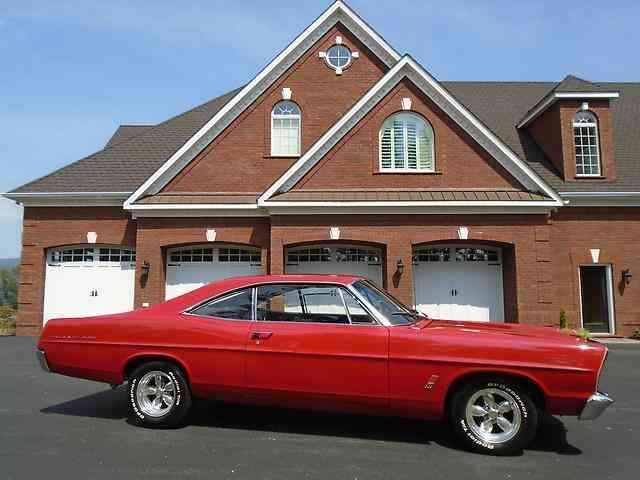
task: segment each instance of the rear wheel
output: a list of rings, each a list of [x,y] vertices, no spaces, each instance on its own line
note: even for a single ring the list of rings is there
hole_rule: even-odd
[[[178,426],[191,407],[191,396],[189,387],[183,374],[179,368],[170,362],[153,361],[142,365],[133,372],[129,380],[128,396],[131,418],[140,425],[151,427],[173,427]]]
[[[477,452],[498,455],[505,455],[520,451],[534,438],[538,424],[538,413],[537,408],[524,388],[516,383],[508,380],[487,380],[473,382],[459,389],[452,398],[450,415],[453,427],[457,435],[467,447]]]

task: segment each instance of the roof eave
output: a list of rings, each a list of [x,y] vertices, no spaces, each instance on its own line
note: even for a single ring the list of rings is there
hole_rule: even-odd
[[[132,192],[8,192],[6,193],[0,193],[1,196],[25,206],[122,206],[124,202]]]
[[[522,118],[516,126],[519,129],[525,127],[547,110],[551,106],[560,99],[614,99],[619,98],[619,92],[581,92],[578,91],[574,92],[553,92],[545,97]]]

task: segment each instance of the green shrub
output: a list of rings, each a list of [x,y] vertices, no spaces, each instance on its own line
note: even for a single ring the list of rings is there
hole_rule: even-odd
[[[11,306],[5,305],[0,305],[0,319],[7,320],[5,319],[10,319],[15,317],[15,311]]]
[[[568,318],[565,310],[562,309],[560,312],[559,321],[559,328],[563,330],[568,328]]]
[[[8,319],[0,319],[0,335],[13,335],[15,334],[16,324],[15,319],[11,318],[6,318]]]
[[[630,337],[631,338],[636,340],[640,340],[640,329],[636,329]]]

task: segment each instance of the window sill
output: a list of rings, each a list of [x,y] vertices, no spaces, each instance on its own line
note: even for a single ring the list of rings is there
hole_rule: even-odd
[[[410,170],[395,170],[397,171],[389,170],[377,170],[373,172],[375,176],[379,174],[384,175],[394,175],[392,174],[399,175],[441,175],[444,173],[441,171],[432,171]]]
[[[581,181],[586,180],[605,180],[608,178],[607,177],[599,175],[575,175],[573,179]]]
[[[301,154],[283,155],[266,154],[262,156],[264,157],[262,158],[269,159],[293,159],[300,158]]]

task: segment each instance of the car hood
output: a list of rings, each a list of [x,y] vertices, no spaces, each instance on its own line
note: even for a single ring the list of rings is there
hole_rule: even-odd
[[[465,321],[433,320],[426,327],[433,329],[450,329],[479,334],[491,334],[524,337],[549,339],[559,341],[566,341],[573,343],[581,340],[578,336],[573,335],[569,332],[564,332],[555,327],[547,326],[538,326],[518,324],[500,323],[489,323]]]

